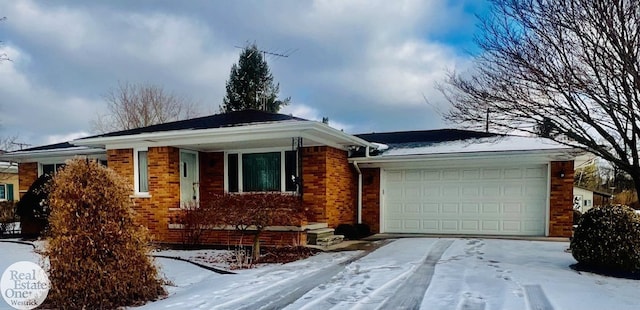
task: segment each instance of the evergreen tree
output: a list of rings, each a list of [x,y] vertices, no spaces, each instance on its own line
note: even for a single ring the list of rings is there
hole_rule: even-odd
[[[244,48],[240,54],[238,64],[233,64],[231,70],[229,79],[226,84],[226,93],[221,110],[227,112],[252,109],[273,112],[278,112],[282,106],[286,105],[290,102],[290,97],[283,100],[278,99],[279,87],[279,83],[275,83],[264,56],[254,43]]]

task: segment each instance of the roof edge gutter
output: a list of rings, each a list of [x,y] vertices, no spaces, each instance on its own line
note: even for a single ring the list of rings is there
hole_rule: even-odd
[[[584,153],[586,151],[574,148],[569,149],[537,150],[520,150],[477,152],[455,153],[418,154],[410,155],[372,156],[358,157],[349,159],[350,162],[369,163],[382,163],[389,162],[412,161],[452,159],[464,159],[471,158],[475,159],[490,158],[497,156],[530,155],[568,157],[566,160],[571,160],[568,158],[573,158]]]

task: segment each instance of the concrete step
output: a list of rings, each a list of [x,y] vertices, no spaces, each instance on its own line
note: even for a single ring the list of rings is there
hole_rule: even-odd
[[[314,230],[328,227],[328,224],[323,222],[309,222],[308,224],[304,225],[303,229],[306,230]]]
[[[316,229],[307,231],[307,243],[310,244],[317,244],[317,240],[321,239],[326,237],[333,236],[335,230],[332,228],[319,228],[321,229]]]
[[[318,238],[316,241],[316,245],[323,246],[329,246],[334,245],[340,243],[344,240],[344,236],[342,235],[332,235],[326,237]]]

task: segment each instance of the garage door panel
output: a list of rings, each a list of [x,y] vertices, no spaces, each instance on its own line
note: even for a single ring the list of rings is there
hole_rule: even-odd
[[[494,169],[489,168],[481,170],[483,171],[483,179],[500,179],[501,177],[501,170],[499,169]]]
[[[501,192],[501,188],[499,184],[486,184],[482,186],[482,191],[483,197],[495,197],[499,196]]]
[[[422,199],[422,189],[420,184],[409,184],[404,190],[402,194],[405,201],[421,201]]]
[[[496,220],[483,220],[482,223],[482,231],[490,233],[495,233],[499,232],[500,226],[500,222]]]
[[[503,231],[508,232],[515,234],[519,233],[522,229],[522,222],[517,220],[513,220],[509,221],[510,220],[504,220],[503,223]]]
[[[459,169],[444,169],[442,173],[442,180],[450,180],[448,181],[455,180],[460,180],[460,177],[461,173]]]
[[[481,173],[480,169],[464,169],[462,172],[462,176],[464,180],[476,180],[480,179]]]
[[[421,213],[421,204],[419,203],[407,203],[409,204],[405,204],[403,209],[405,213],[410,214],[416,215],[420,215]]]
[[[447,197],[458,196],[459,194],[459,187],[457,184],[445,183],[442,186],[442,191],[441,189],[442,195],[443,197]]]
[[[403,223],[403,228],[410,231],[419,231],[420,227],[420,223],[421,221],[417,219],[413,220],[405,220]]]
[[[459,205],[456,203],[443,203],[441,213],[444,214],[458,214],[458,209]]]
[[[462,231],[475,232],[479,230],[480,228],[480,221],[478,220],[462,220],[461,223],[461,229]]]
[[[409,170],[405,172],[404,177],[404,181],[409,182],[421,182],[422,180],[422,171],[420,170]]]
[[[505,197],[519,198],[523,196],[524,192],[523,188],[523,184],[505,184],[503,192]]]
[[[422,209],[424,214],[438,214],[439,212],[439,204],[435,203],[426,203],[422,205]]]
[[[545,164],[540,166],[473,168],[414,169],[385,171],[383,205],[383,232],[389,232],[497,234],[518,235],[544,235],[547,193],[547,169]]]
[[[437,232],[439,229],[439,221],[437,220],[422,220],[422,228],[424,231]]]
[[[478,203],[463,203],[462,206],[461,210],[463,216],[477,216],[480,212],[480,207]]]
[[[457,232],[459,231],[458,222],[457,220],[442,220],[440,230],[442,230],[444,232]]]
[[[480,194],[481,190],[480,189],[481,185],[473,185],[469,184],[467,185],[463,185],[462,188],[461,195],[466,198],[480,198]]]
[[[500,213],[500,204],[495,202],[488,202],[482,204],[482,213],[486,215],[492,216],[497,215]]]
[[[526,168],[525,171],[525,177],[528,179],[544,179],[546,175],[546,171],[545,167],[536,167],[534,168]]]

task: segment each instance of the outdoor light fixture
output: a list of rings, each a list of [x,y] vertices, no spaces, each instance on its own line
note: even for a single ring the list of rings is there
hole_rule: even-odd
[[[560,178],[564,178],[565,176],[565,172],[563,168],[561,171],[560,169],[559,176]]]

